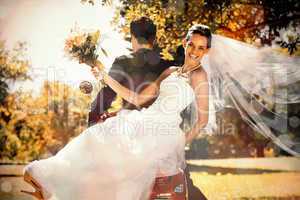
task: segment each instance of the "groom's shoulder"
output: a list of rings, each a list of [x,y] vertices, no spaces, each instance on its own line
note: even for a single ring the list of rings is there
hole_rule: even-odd
[[[130,54],[128,55],[124,55],[117,57],[116,57],[114,62],[122,62],[126,61],[130,59],[132,59],[132,55]]]
[[[131,53],[127,55],[121,55],[123,56],[116,57],[113,64],[122,65],[126,65],[132,62],[135,58],[136,57],[134,53]]]
[[[174,61],[166,60],[161,57],[160,52],[159,52],[155,50],[141,50],[139,51],[130,53],[130,54],[120,56],[116,58],[115,59],[113,65],[116,65],[120,67],[127,66],[136,67],[147,66],[151,66],[152,69],[162,71],[167,68],[173,65],[174,65]]]

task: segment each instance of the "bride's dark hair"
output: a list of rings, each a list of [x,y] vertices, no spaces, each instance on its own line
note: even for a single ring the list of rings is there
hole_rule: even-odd
[[[205,25],[199,24],[195,24],[197,25],[193,25],[191,28],[190,27],[186,36],[186,40],[189,40],[192,34],[201,34],[199,35],[203,36],[207,38],[207,48],[210,48],[211,47],[211,43],[212,37],[211,31],[209,27]]]

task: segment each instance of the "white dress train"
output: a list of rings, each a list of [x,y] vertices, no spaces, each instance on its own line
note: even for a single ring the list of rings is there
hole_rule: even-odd
[[[184,77],[178,76],[176,71],[162,81],[160,87],[160,93],[157,99],[151,106],[146,109],[129,111],[122,111],[116,116],[108,119],[103,123],[97,124],[87,129],[77,137],[75,138],[54,156],[47,159],[32,162],[24,168],[42,185],[44,190],[52,194],[51,200],[98,200],[102,199],[109,200],[133,200],[148,199],[151,187],[158,172],[167,176],[176,174],[178,169],[184,162],[184,151],[185,139],[184,134],[179,126],[181,122],[180,112],[184,109],[194,100],[195,96],[193,90]]]

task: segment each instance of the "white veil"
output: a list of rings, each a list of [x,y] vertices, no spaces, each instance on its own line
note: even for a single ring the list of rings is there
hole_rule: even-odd
[[[208,55],[202,60],[202,64],[208,71],[210,79],[211,93],[213,97],[214,104],[216,111],[220,108],[224,107],[224,96],[229,97],[234,106],[239,112],[243,119],[256,131],[269,138],[276,144],[284,150],[293,155],[300,156],[300,143],[299,138],[290,139],[286,140],[281,136],[285,135],[287,130],[281,127],[280,123],[288,123],[288,113],[286,109],[287,104],[300,103],[300,86],[295,87],[296,84],[300,85],[300,58],[285,55],[270,47],[264,47],[260,48],[228,38],[218,35],[213,35],[212,40],[212,46]]]

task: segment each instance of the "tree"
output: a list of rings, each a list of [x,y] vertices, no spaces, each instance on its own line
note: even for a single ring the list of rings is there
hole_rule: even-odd
[[[53,139],[54,133],[50,126],[50,121],[53,116],[52,114],[45,111],[45,107],[47,107],[47,102],[43,101],[40,99],[34,99],[30,93],[17,92],[9,95],[5,99],[4,104],[0,106],[0,113],[3,117],[0,121],[0,133],[1,143],[0,147],[1,149],[0,158],[1,162],[12,162],[10,161],[24,162],[39,158],[42,155],[46,153],[48,147],[58,142]]]
[[[2,40],[0,43],[0,104],[2,104],[5,98],[9,93],[9,84],[11,84],[18,80],[24,80],[29,79],[28,72],[30,65],[29,61],[25,59],[26,45],[25,43],[19,42],[12,51],[9,51],[5,49],[5,44]]]
[[[246,42],[261,46],[266,45],[277,44],[281,51],[291,54],[299,55],[300,34],[299,29],[300,18],[299,13],[300,2],[296,0],[277,0],[273,1],[267,0],[169,0],[157,0],[153,1],[147,0],[121,0],[121,5],[117,10],[113,22],[119,30],[125,34],[125,39],[129,34],[129,25],[131,21],[142,16],[147,16],[152,19],[157,26],[157,44],[162,49],[161,53],[165,59],[174,59],[178,48],[189,27],[193,24],[198,23],[205,24],[211,27],[213,32]],[[258,133],[252,131],[253,137],[244,138],[245,140],[258,141],[254,145],[259,156],[262,156],[264,145],[267,145],[266,139],[261,137]],[[242,120],[240,120],[240,115],[236,115],[232,116],[228,110],[224,109],[218,114],[226,116],[237,117],[238,121],[235,124],[236,130],[243,131],[240,127],[244,126]],[[279,113],[283,111],[278,110],[282,105],[272,105],[270,109]],[[294,130],[299,130],[293,127],[291,135],[297,135]],[[85,1],[97,5],[95,0]],[[296,84],[291,87],[300,88],[300,84]],[[292,116],[300,116],[299,111],[297,114],[293,113]],[[298,105],[293,105],[288,108],[289,109]],[[102,3],[106,4],[108,2],[103,0]],[[264,103],[263,99],[259,100]],[[264,106],[270,107],[269,104]],[[239,136],[242,134],[235,134]]]
[[[158,44],[162,49],[162,55],[168,59],[173,59],[174,54],[187,30],[192,24],[199,23],[205,24],[211,27],[214,32],[247,42],[252,43],[260,38],[261,43],[270,45],[273,40],[279,36],[279,29],[286,28],[290,23],[294,27],[299,26],[299,21],[300,17],[298,12],[300,4],[297,0],[277,0],[273,1],[265,0],[174,0],[159,0],[151,1],[147,0],[143,1],[139,0],[121,0],[122,5],[118,10],[115,16],[114,24],[118,26],[125,35],[129,35],[129,25],[131,21],[142,16],[148,16],[154,21],[158,28],[157,40]],[[287,43],[279,42],[282,47],[288,48],[289,52],[293,53],[300,42],[300,36],[292,40]],[[95,5],[96,0],[81,0],[81,2],[88,3]],[[112,1],[102,0],[101,3],[107,5],[113,5]],[[120,24],[120,17],[125,18],[125,23]],[[261,33],[266,27],[269,29],[267,33]]]
[[[65,84],[58,82],[50,82],[46,81],[41,92],[41,98],[45,101],[47,101],[47,108],[49,112],[53,113],[54,118],[51,118],[51,127],[55,132],[55,138],[61,142],[62,146],[66,144],[72,137],[76,136],[80,133],[86,128],[87,116],[89,109],[90,96],[82,94],[78,89],[73,89]]]
[[[55,154],[60,149],[71,139],[83,131],[86,127],[86,120],[90,97],[82,94],[79,90],[75,90],[64,84],[57,82],[50,82],[46,81],[39,96],[35,97],[29,92],[19,91],[8,95],[0,109],[0,114],[3,116],[0,120],[0,139],[1,143],[0,148],[0,158],[1,162],[9,162],[14,161],[21,162],[25,162]]]
[[[66,85],[59,82],[50,82],[46,81],[39,96],[34,97],[31,91],[25,92],[20,90],[14,91],[9,90],[9,85],[19,81],[30,79],[28,72],[30,68],[30,64],[25,55],[26,48],[24,43],[20,43],[11,51],[5,50],[4,43],[1,43],[0,50],[0,86],[2,86],[0,89],[0,162],[4,163],[15,162],[25,162],[44,157],[46,157],[50,154],[54,154],[73,137],[82,132],[86,125],[86,116],[89,105],[90,97],[83,94],[77,89],[73,89]]]

